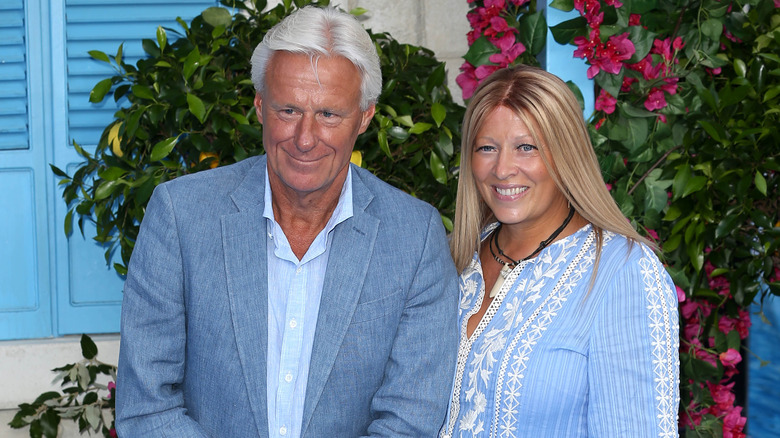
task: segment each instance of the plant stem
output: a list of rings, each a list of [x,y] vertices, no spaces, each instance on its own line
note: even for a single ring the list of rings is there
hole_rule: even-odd
[[[665,152],[663,156],[652,165],[628,191],[628,195],[631,195],[632,193],[645,178],[666,159],[674,150],[679,149],[683,145],[678,145]]]

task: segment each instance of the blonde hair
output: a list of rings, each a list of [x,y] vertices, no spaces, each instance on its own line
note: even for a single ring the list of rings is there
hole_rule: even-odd
[[[522,64],[496,71],[482,82],[469,102],[464,116],[461,151],[461,166],[458,185],[454,226],[450,241],[450,250],[459,273],[468,265],[479,246],[479,235],[482,228],[495,219],[477,190],[471,167],[471,161],[476,135],[487,117],[495,108],[502,106],[514,111],[529,129],[537,145],[548,149],[551,163],[546,154],[540,154],[549,173],[559,189],[580,216],[591,223],[597,235],[596,249],[597,253],[594,275],[597,268],[603,240],[602,231],[606,230],[623,235],[632,242],[640,242],[654,248],[651,242],[639,235],[622,213],[607,189],[584,121],[581,109],[573,93],[561,79],[541,69]]]

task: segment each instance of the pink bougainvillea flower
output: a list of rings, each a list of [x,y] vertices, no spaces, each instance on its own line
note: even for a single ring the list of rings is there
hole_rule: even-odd
[[[680,50],[684,47],[685,43],[683,42],[682,38],[678,36],[674,40],[672,46],[675,50]]]
[[[746,435],[742,431],[746,423],[746,418],[740,415],[743,407],[737,406],[727,413],[727,414],[723,419],[723,438],[744,438]]]
[[[659,241],[659,237],[657,233],[654,229],[646,229],[647,234],[648,232],[649,237],[655,241]]]
[[[463,72],[456,77],[456,82],[460,87],[462,91],[462,96],[464,100],[470,98],[473,94],[479,83],[476,76],[474,67],[470,63],[466,62],[459,69]]]
[[[609,192],[610,191],[611,191],[613,187],[612,184],[608,183],[606,183],[605,186]],[[604,120],[606,119],[601,119]]]
[[[676,285],[676,290],[677,298],[679,303],[682,303],[686,301],[686,295],[684,291],[681,287]]]
[[[734,329],[735,329],[737,321],[736,319],[728,317],[727,315],[722,315],[718,321],[718,328],[722,333],[727,334]]]
[[[605,90],[603,88],[600,93],[595,102],[594,107],[597,110],[605,112],[607,114],[612,114],[615,110],[617,99]]]
[[[517,32],[517,29],[509,27],[509,26],[504,18],[499,16],[495,16],[490,19],[490,23],[492,30],[496,34],[506,32]],[[487,30],[484,34],[488,34]]]
[[[713,414],[717,415],[732,409],[735,399],[735,395],[732,391],[735,382],[726,385],[714,384],[708,381],[707,386],[719,411],[716,410]]]
[[[505,0],[485,0],[484,3],[485,7],[488,8],[494,7],[496,8],[503,9],[505,6]]]
[[[656,88],[652,88],[649,94],[647,99],[644,103],[645,108],[650,111],[661,109],[667,106],[667,102],[665,100],[665,96],[662,90]]]
[[[115,428],[112,427],[109,431],[109,436],[112,438],[117,438],[117,436],[118,436],[116,431]]]
[[[512,4],[516,6],[520,6],[530,1],[531,0],[510,0]]]
[[[588,71],[588,78],[592,78],[597,74],[599,70],[603,70],[608,73],[615,74],[619,73],[623,65],[623,61],[628,60],[635,52],[634,44],[628,39],[630,33],[626,32],[619,35],[610,36],[602,51],[597,48],[595,57],[590,60],[592,64]]]
[[[661,89],[668,94],[672,95],[676,94],[677,91],[679,78],[675,77],[668,77],[664,79],[665,84],[661,85]]]
[[[665,115],[659,113],[657,116],[657,120],[662,123],[667,123],[667,119]]]
[[[751,327],[752,323],[750,316],[750,314],[747,310],[741,309],[738,312],[738,317],[736,327],[741,339],[745,339],[749,334],[749,328]]]
[[[738,351],[734,349],[730,348],[725,352],[719,353],[719,358],[721,362],[725,366],[735,366],[742,361],[742,357]]]
[[[638,14],[633,13],[629,15],[629,26],[635,26],[640,25],[641,16]]]
[[[501,67],[494,65],[481,65],[476,68],[475,73],[477,79],[481,82],[481,80],[487,77],[495,71]]]

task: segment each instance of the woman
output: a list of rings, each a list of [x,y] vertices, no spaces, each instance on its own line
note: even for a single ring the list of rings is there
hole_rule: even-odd
[[[450,406],[441,437],[676,437],[679,396],[678,316],[675,287],[647,241],[632,228],[606,189],[577,100],[563,81],[542,70],[524,65],[497,71],[482,83],[469,103],[464,120],[460,178],[451,250],[460,276],[460,349]]]

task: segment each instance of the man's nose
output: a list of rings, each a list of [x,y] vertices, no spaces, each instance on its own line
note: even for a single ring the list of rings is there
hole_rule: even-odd
[[[312,149],[316,145],[315,126],[316,123],[314,115],[308,114],[304,114],[300,120],[296,128],[295,143],[297,148],[301,151],[307,151]]]

